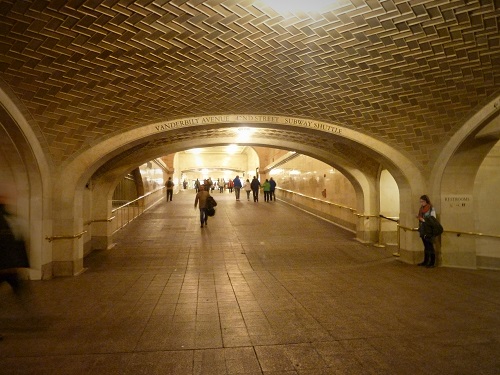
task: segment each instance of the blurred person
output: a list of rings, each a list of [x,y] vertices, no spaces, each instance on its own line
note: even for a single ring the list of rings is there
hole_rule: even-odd
[[[269,181],[270,185],[270,199],[272,202],[272,200],[276,201],[275,195],[276,181],[275,181],[272,176]]]
[[[259,181],[256,176],[254,176],[251,183],[251,187],[253,194],[253,198],[254,202],[258,202],[258,200],[259,190],[261,185]]]
[[[165,185],[167,190],[166,193],[166,201],[172,201],[174,184],[171,177],[169,177],[168,180]]]
[[[201,228],[202,228],[207,225],[208,220],[207,209],[206,211],[207,205],[207,200],[210,195],[209,192],[203,184],[199,188],[199,192],[197,193],[195,199],[194,206],[195,210],[199,206]]]
[[[270,192],[271,186],[268,179],[266,179],[264,183],[262,185],[263,190],[264,194],[264,200],[265,202],[269,202],[270,200]]]
[[[233,181],[233,184],[235,192],[236,201],[239,201],[240,199],[240,191],[242,187],[242,184],[238,174],[236,176]]]
[[[252,190],[250,181],[247,179],[243,187],[247,195],[247,201],[251,200],[250,199],[250,194]]]
[[[27,294],[27,286],[20,276],[19,271],[20,268],[29,268],[29,263],[24,238],[22,235],[22,229],[16,217],[8,212],[6,206],[6,198],[0,195],[0,283],[7,282],[10,286],[17,297],[24,305]],[[0,334],[0,341],[4,336]]]

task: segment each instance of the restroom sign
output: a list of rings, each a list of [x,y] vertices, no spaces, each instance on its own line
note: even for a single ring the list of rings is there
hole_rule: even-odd
[[[442,203],[442,209],[448,212],[462,213],[467,212],[472,212],[472,195],[444,195]]]

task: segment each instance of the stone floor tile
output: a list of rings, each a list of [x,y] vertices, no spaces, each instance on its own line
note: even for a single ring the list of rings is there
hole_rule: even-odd
[[[5,283],[0,285],[0,331],[5,337],[0,343],[0,373],[11,374],[179,374],[313,375],[334,374],[475,374],[496,375],[500,373],[500,317],[497,310],[500,297],[500,273],[492,271],[437,268],[430,271],[398,262],[389,250],[376,248],[352,241],[352,234],[278,202],[273,206],[248,205],[238,212],[228,194],[219,196],[218,213],[202,231],[192,208],[193,194],[177,194],[174,205],[159,203],[115,235],[116,246],[109,250],[92,253],[83,260],[87,271],[77,277],[31,282],[30,304],[24,310]]]

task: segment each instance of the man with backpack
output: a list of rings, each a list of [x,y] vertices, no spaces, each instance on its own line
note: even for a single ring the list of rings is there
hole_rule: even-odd
[[[168,180],[165,185],[167,190],[166,202],[171,201],[172,201],[174,184],[171,177],[169,177]]]

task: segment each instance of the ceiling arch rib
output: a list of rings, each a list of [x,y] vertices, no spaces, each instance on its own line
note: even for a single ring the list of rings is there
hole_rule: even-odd
[[[498,94],[500,78],[500,56],[498,2],[494,0],[444,1],[439,0],[409,1],[392,0],[376,1],[343,0],[340,8],[317,13],[281,14],[259,0],[191,1],[128,1],[124,0],[55,2],[6,0],[1,3],[3,28],[2,45],[4,56],[0,68],[2,79],[31,115],[39,130],[39,141],[46,145],[48,162],[60,165],[93,147],[100,139],[125,133],[146,123],[210,113],[275,113],[336,123],[379,140],[408,155],[420,165],[427,165],[437,151],[483,103]]]

